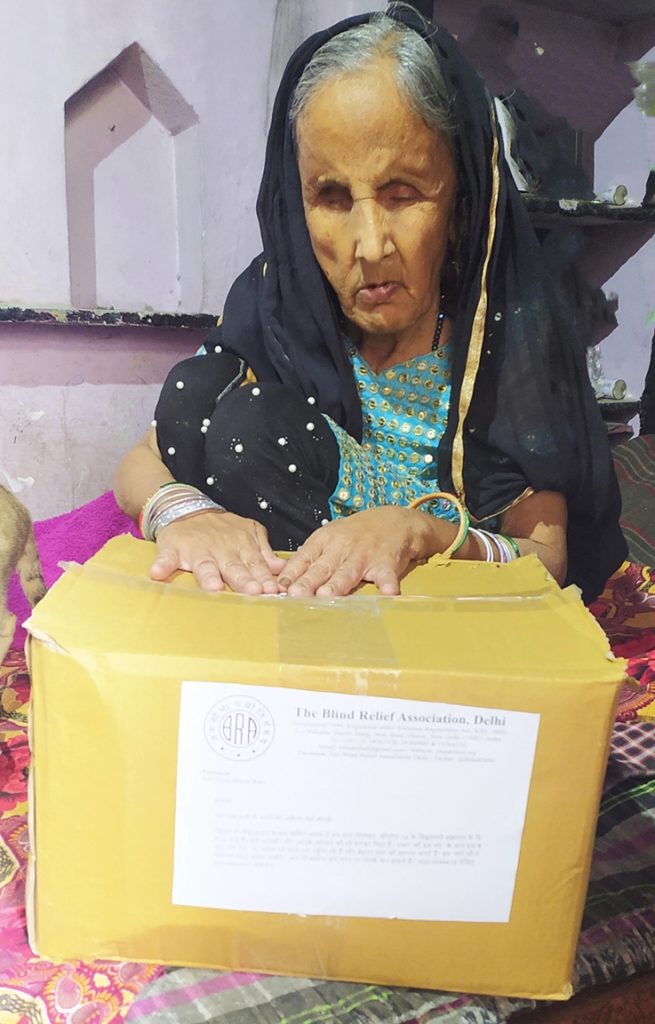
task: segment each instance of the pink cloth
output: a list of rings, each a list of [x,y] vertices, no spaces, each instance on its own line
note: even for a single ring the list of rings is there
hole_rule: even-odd
[[[118,507],[112,492],[107,492],[98,498],[70,512],[50,519],[35,523],[35,534],[41,561],[43,576],[47,587],[51,586],[62,572],[59,562],[75,561],[82,564],[93,555],[111,538],[124,533],[140,536],[136,527]],[[10,582],[8,594],[8,607],[16,616],[19,624],[26,620],[30,612],[29,605],[21,589],[17,576],[13,574]],[[18,624],[12,645],[14,649],[24,646],[26,634],[22,626]]]

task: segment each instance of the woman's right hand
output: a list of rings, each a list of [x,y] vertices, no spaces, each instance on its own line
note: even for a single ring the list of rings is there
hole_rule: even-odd
[[[157,555],[149,573],[153,580],[164,581],[179,570],[192,572],[202,590],[210,592],[222,591],[226,585],[236,592],[251,595],[279,593],[278,576],[286,561],[274,553],[269,543],[266,529],[257,522],[228,512],[205,511],[175,521],[160,530],[157,539]]]

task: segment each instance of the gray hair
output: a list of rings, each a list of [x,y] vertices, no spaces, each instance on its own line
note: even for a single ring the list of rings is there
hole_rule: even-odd
[[[387,56],[395,59],[397,83],[411,108],[438,134],[444,137],[451,145],[455,135],[455,126],[450,102],[439,66],[428,43],[414,30],[382,13],[375,13],[369,22],[358,25],[333,37],[316,51],[305,67],[293,93],[289,112],[294,138],[297,142],[298,121],[312,95],[336,75],[358,71],[377,58]]]

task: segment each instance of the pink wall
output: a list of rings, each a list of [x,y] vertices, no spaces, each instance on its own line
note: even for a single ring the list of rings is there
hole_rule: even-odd
[[[67,185],[73,208],[87,207],[74,221],[70,254],[81,277],[72,304],[93,295],[93,239],[88,230],[95,208],[104,238],[101,298],[107,305],[162,306],[187,312],[220,312],[230,283],[260,247],[254,205],[263,159],[271,96],[286,58],[309,31],[358,11],[384,6],[383,0],[195,0],[191,4],[173,0],[65,0],[1,0],[0,37],[3,41],[3,75],[12,88],[0,90],[0,119],[3,126],[3,148],[12,158],[0,162],[0,186],[4,217],[0,260],[1,302],[10,305],[57,307],[70,305],[66,146],[78,165]],[[127,258],[138,234],[151,264]],[[117,140],[133,147],[120,156]],[[154,233],[150,246],[143,241],[143,232]],[[139,140],[138,125],[150,135]],[[171,256],[173,233],[177,263]],[[136,273],[141,287],[131,288]]]
[[[220,310],[228,284],[257,248],[257,228],[250,216],[263,153],[268,68],[276,5],[267,0],[249,0],[246,14],[241,0],[196,0],[191,4],[165,0],[100,0],[91,4],[84,0],[53,4],[48,0],[4,0],[0,7],[0,36],[4,41],[3,73],[13,87],[0,92],[5,151],[13,158],[0,164],[0,193],[9,216],[4,226],[0,273],[2,300],[8,304],[55,307],[70,303],[65,147],[65,103],[132,44],[137,43],[197,115],[201,137],[198,141],[202,222],[199,287],[186,311]],[[111,139],[115,131],[128,133],[136,105],[144,106],[131,88],[124,87],[134,100],[132,110],[111,121],[97,110],[97,130]],[[137,176],[142,195],[147,195],[154,169],[147,161],[139,163]],[[115,203],[123,205],[134,200],[115,191]],[[178,213],[172,202],[167,215],[174,224]],[[155,179],[161,176],[161,164],[155,163]],[[110,305],[120,306],[120,294]],[[147,109],[147,119],[158,117]]]
[[[20,495],[36,518],[45,518],[71,509],[107,490],[120,455],[140,437],[151,419],[163,378],[174,363],[194,353],[207,332],[181,329],[13,325],[0,324],[0,395],[3,429],[0,435],[0,467],[15,480],[22,477],[25,482]]]
[[[207,333],[203,330],[139,327],[59,326],[23,324],[0,325],[0,379],[4,387],[71,386],[81,383],[93,385],[139,385],[160,384],[173,363],[197,350]]]

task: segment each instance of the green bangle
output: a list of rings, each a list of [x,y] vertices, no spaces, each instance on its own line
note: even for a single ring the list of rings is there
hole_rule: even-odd
[[[517,558],[521,557],[521,552],[518,545],[516,541],[513,537],[506,535],[499,535],[507,542],[514,552],[514,553]]]
[[[463,507],[459,530],[456,536],[454,545],[450,548],[448,557],[452,557],[455,553],[461,549],[468,537],[470,526],[470,518],[467,510]]]

